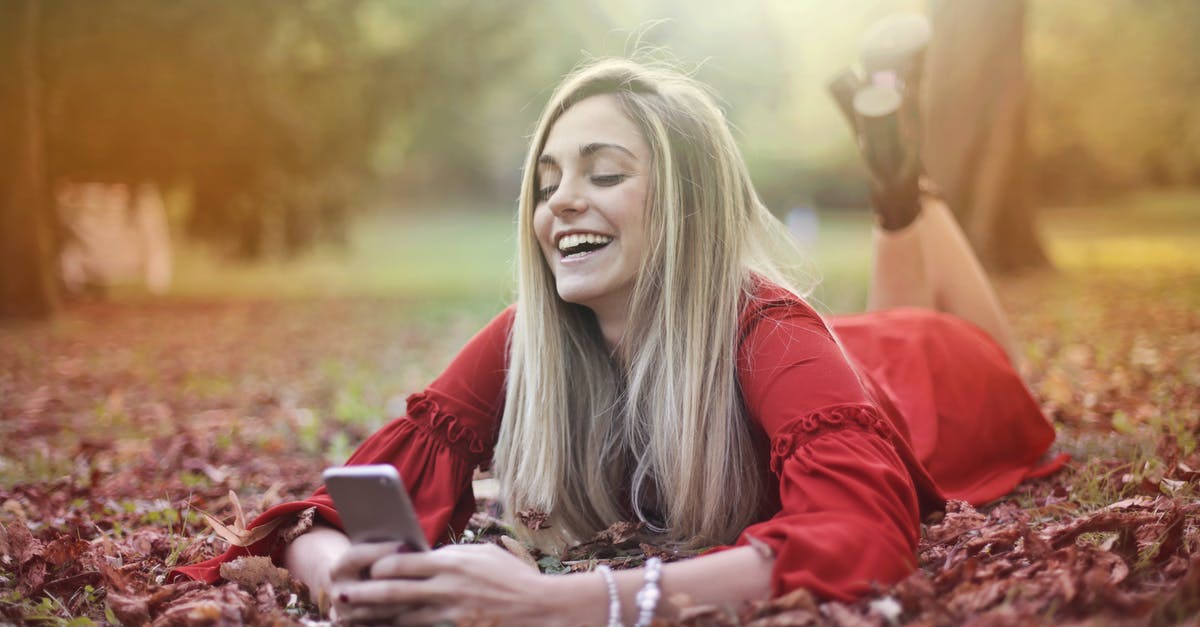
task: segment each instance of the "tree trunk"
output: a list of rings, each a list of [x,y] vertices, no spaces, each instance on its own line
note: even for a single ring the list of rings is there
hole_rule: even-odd
[[[52,254],[52,215],[48,200],[38,65],[38,33],[40,29],[39,0],[6,0],[0,3],[0,65],[6,77],[0,84],[0,157],[0,317],[23,316],[47,317],[57,309],[59,302],[58,286]]]
[[[991,271],[1002,272],[1050,265],[1038,236],[1029,193],[1026,115],[1028,96],[1024,56],[1025,1],[1021,0],[931,0],[933,35],[926,62],[925,92],[925,164],[931,176],[940,186],[981,261]]]

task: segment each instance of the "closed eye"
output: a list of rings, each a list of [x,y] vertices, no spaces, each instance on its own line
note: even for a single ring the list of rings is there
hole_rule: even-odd
[[[551,185],[539,189],[536,193],[536,198],[537,202],[545,202],[557,190],[558,186],[556,185]]]
[[[592,183],[599,186],[613,186],[618,184],[628,177],[622,174],[612,174],[610,175],[596,175],[591,177]]]

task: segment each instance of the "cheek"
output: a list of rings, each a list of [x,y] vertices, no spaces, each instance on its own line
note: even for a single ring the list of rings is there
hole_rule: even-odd
[[[624,234],[624,238],[641,252],[649,238],[648,233],[649,224],[647,212],[647,195],[642,191],[628,193],[622,206],[626,207],[621,216],[621,229]]]
[[[540,248],[544,251],[550,246],[551,231],[553,222],[552,217],[552,212],[543,204],[534,210],[533,217],[531,221],[534,234]]]

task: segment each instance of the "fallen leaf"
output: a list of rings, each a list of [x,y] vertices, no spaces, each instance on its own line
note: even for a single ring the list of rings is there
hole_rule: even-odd
[[[501,545],[510,553],[519,558],[535,570],[539,570],[538,564],[529,551],[521,542],[509,536],[500,536],[499,540]]]
[[[594,543],[604,543],[614,545],[619,545],[628,542],[638,536],[644,527],[644,523],[638,522],[619,521],[614,523],[604,530],[599,533],[590,541]]]
[[[290,543],[298,537],[311,529],[314,523],[316,512],[316,506],[307,508],[296,515],[292,523],[280,530],[279,539],[279,543],[285,545]]]
[[[516,518],[521,524],[530,529],[535,530],[540,530],[549,528],[548,522],[550,514],[543,511],[531,509],[524,509],[516,512]]]
[[[209,513],[197,509],[205,521],[216,534],[231,545],[239,547],[248,547],[262,540],[272,533],[283,521],[282,517],[274,519],[267,523],[250,529],[242,528],[235,523],[232,527],[222,523]]]
[[[255,592],[261,584],[268,583],[276,587],[283,588],[289,587],[288,583],[290,576],[288,570],[275,566],[270,557],[260,556],[243,556],[220,565],[220,573],[221,577],[240,586],[248,592]]]

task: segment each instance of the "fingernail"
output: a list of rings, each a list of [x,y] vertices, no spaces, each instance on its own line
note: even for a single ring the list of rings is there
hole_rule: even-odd
[[[410,552],[410,549],[407,544],[400,544],[397,548],[397,552],[400,553],[405,553]]]
[[[348,594],[343,592],[344,593],[339,593],[338,598],[340,602],[344,603],[348,603],[349,599]]]

